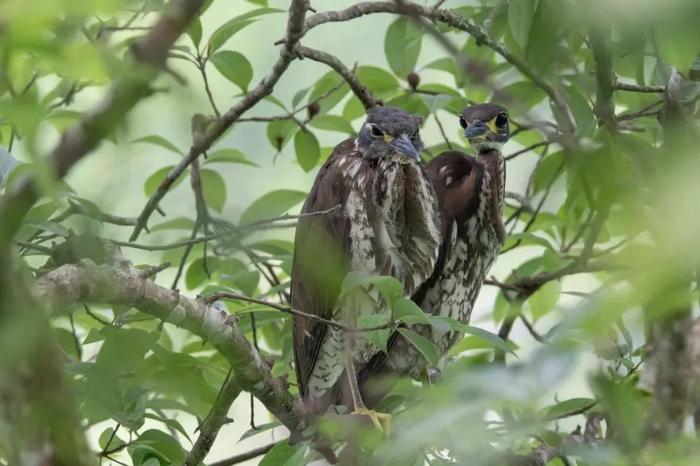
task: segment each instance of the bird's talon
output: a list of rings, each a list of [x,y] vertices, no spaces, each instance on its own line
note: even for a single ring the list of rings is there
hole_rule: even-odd
[[[390,432],[391,415],[387,413],[383,413],[372,410],[365,408],[358,408],[351,414],[362,416],[367,416],[370,420],[375,428],[388,435]]]

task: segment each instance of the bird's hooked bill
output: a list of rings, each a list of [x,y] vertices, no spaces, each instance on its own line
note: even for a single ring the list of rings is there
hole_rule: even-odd
[[[486,124],[478,120],[471,124],[464,130],[464,134],[467,139],[472,139],[476,137],[480,136],[490,131]]]
[[[410,139],[406,134],[403,134],[398,137],[394,138],[389,144],[394,148],[401,154],[413,160],[420,161],[420,155],[418,151],[415,147]]]

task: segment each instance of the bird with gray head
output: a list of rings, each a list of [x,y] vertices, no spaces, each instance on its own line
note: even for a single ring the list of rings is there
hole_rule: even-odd
[[[489,103],[469,106],[458,117],[465,136],[477,152],[475,157],[455,150],[442,153],[427,163],[426,170],[438,197],[443,228],[442,232],[443,240],[434,272],[412,298],[427,313],[451,318],[465,324],[469,322],[472,310],[480,289],[505,240],[505,230],[502,219],[505,182],[505,162],[500,149],[510,136],[508,114],[505,108]],[[426,368],[422,357],[403,337],[396,337],[390,345],[387,367],[396,372],[420,376]],[[414,329],[424,337],[432,339],[441,354],[445,354],[459,338],[455,331],[428,326],[418,326]]]
[[[440,216],[435,193],[420,161],[421,142],[419,129],[422,119],[397,108],[377,107],[369,110],[357,138],[339,143],[321,168],[303,207],[296,233],[291,283],[293,308],[323,319],[337,321],[350,328],[358,328],[358,318],[372,314],[383,315],[390,313],[386,300],[373,285],[363,285],[341,295],[341,284],[349,272],[366,276],[388,275],[397,279],[402,285],[405,297],[412,295],[430,275],[434,269],[441,240]],[[358,385],[357,374],[373,356],[382,351],[361,332],[349,332],[305,316],[295,315],[293,331],[296,371],[301,395],[312,414],[322,413],[332,404],[341,403],[357,413],[369,416],[377,426],[382,427],[388,416],[366,409]]]
[[[417,115],[413,115],[394,107],[375,107],[367,111],[367,118],[360,131],[357,140],[357,148],[365,158],[373,158],[405,156],[410,160],[419,161],[423,146],[419,132],[423,119]],[[402,161],[400,157],[396,161]]]

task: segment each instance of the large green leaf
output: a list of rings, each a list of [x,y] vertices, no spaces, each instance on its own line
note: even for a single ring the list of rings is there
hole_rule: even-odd
[[[320,157],[320,147],[318,141],[312,132],[301,127],[296,133],[294,139],[295,152],[297,161],[304,171],[308,172],[314,168],[318,162]]]
[[[213,54],[231,38],[235,34],[256,21],[251,19],[245,20],[237,17],[228,21],[213,32],[208,41],[208,48],[209,54]]]
[[[374,93],[382,96],[386,96],[396,91],[399,87],[399,83],[395,77],[384,69],[372,66],[362,66],[357,69],[357,75],[359,79],[368,89]]]
[[[152,196],[160,185],[165,179],[170,172],[174,166],[169,166],[158,170],[146,179],[144,186],[144,191],[145,195],[149,197]],[[172,185],[171,184],[170,190],[174,189],[177,185],[178,186],[184,179],[185,172],[181,173]]]
[[[572,398],[557,403],[554,405],[547,407],[543,412],[543,417],[548,420],[552,420],[559,419],[582,413],[584,411],[591,408],[596,404],[596,400],[589,398]]]
[[[241,151],[234,149],[221,149],[209,154],[204,162],[205,165],[213,163],[228,163],[248,165],[258,167],[260,166],[248,159]]]
[[[296,452],[296,448],[292,446],[287,442],[283,442],[276,445],[264,456],[259,465],[260,466],[285,466],[287,462]]]
[[[554,280],[545,284],[528,298],[526,302],[530,309],[534,319],[538,319],[552,311],[559,299],[561,290],[561,282],[558,280]]]
[[[200,173],[204,197],[208,207],[210,207],[219,212],[222,211],[226,201],[227,195],[226,183],[221,175],[215,171],[207,169],[202,169]]]
[[[306,196],[305,192],[294,190],[276,190],[267,193],[256,200],[243,212],[240,218],[240,224],[243,225],[249,224],[260,220],[274,218],[283,214],[304,200]]]
[[[384,47],[385,54],[390,67],[396,75],[404,78],[413,71],[416,65],[421,48],[423,32],[421,27],[409,18],[405,17],[400,17],[393,21],[390,25],[385,36]]]
[[[335,131],[347,134],[351,136],[355,134],[353,127],[347,119],[343,117],[335,115],[319,115],[315,117],[310,121],[309,125],[315,128],[331,131]]]
[[[183,155],[182,151],[176,146],[172,143],[161,136],[157,135],[149,135],[132,140],[130,144],[143,143],[156,145],[180,155]]]
[[[511,0],[508,9],[508,20],[511,32],[515,40],[522,50],[526,50],[532,24],[537,8],[538,0]]]
[[[437,367],[439,360],[439,354],[433,342],[409,329],[405,328],[399,328],[398,331],[403,336],[419,351],[432,367]]]
[[[249,61],[243,54],[233,51],[225,50],[218,52],[211,56],[210,60],[221,74],[229,80],[241,88],[245,92],[248,88],[253,76],[253,69]]]
[[[398,320],[407,324],[421,323],[430,325],[430,320],[422,309],[409,298],[401,298],[395,302],[393,308],[393,316],[395,320]]]

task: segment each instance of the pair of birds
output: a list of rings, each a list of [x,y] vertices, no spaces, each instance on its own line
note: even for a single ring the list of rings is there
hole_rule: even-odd
[[[349,272],[394,276],[403,286],[403,293],[429,314],[448,317],[467,323],[480,288],[505,239],[502,217],[505,179],[505,163],[499,147],[510,138],[508,115],[504,108],[494,104],[477,104],[465,109],[458,118],[465,136],[476,151],[476,158],[454,150],[445,152],[423,165],[420,156],[423,145],[418,131],[423,119],[393,107],[376,107],[369,110],[357,138],[344,141],[337,146],[320,170],[302,209],[303,216],[297,227],[292,275],[292,307],[300,311],[356,328],[359,315],[388,312],[389,303],[371,284],[345,293],[340,287]],[[363,383],[386,370],[416,377],[425,371],[425,363],[420,353],[398,333],[390,337],[386,351],[378,348],[361,332],[347,331],[298,314],[294,317],[293,340],[298,384],[301,395],[310,413],[322,414],[333,404],[343,404],[356,413],[369,416],[378,428],[385,426],[389,416],[366,408],[363,399]],[[456,332],[420,325],[413,329],[434,343],[441,354],[445,353],[457,340]]]

